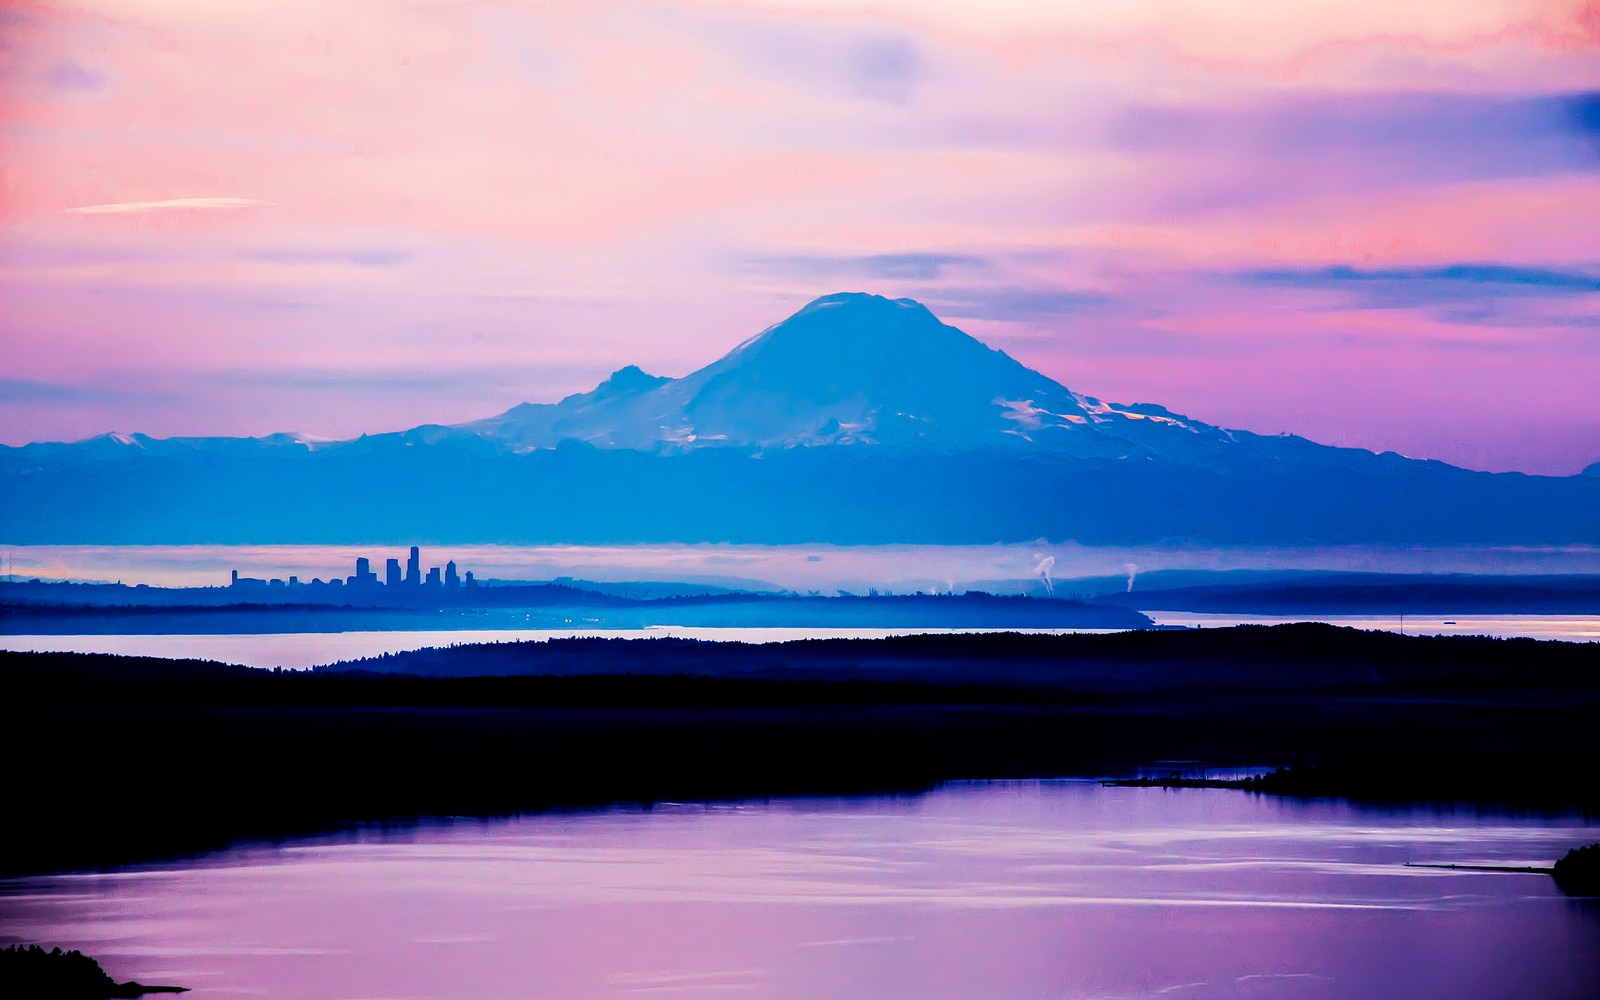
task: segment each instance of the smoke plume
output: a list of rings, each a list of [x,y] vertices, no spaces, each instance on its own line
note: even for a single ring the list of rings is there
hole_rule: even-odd
[[[1048,596],[1053,597],[1053,583],[1051,573],[1056,561],[1054,555],[1045,555],[1035,567],[1034,571],[1043,581]]]

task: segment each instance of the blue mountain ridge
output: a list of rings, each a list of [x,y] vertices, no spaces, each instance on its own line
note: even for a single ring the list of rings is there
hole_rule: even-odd
[[[1439,463],[1217,427],[1149,403],[1118,405],[1076,392],[945,323],[915,301],[844,292],[819,298],[702,369],[674,380],[625,366],[594,389],[550,404],[524,403],[486,419],[327,442],[284,433],[257,438],[156,438],[135,434],[0,449],[0,535],[5,542],[254,541],[976,541],[1051,539],[1126,542],[1179,538],[1218,542],[1600,542],[1600,477],[1476,473]]]

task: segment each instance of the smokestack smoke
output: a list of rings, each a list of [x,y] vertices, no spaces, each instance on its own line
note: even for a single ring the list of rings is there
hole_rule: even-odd
[[[1054,555],[1045,555],[1034,568],[1034,572],[1040,577],[1044,584],[1049,597],[1053,597],[1053,583],[1051,573],[1056,561]]]
[[[1126,590],[1129,594],[1133,591],[1135,579],[1138,569],[1137,565],[1131,562],[1124,565],[1127,572],[1127,585]]]

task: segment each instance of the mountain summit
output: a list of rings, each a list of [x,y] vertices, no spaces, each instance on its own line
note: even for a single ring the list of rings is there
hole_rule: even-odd
[[[591,391],[551,404],[523,404],[496,417],[461,425],[460,429],[499,440],[520,451],[551,447],[563,439],[577,439],[602,447],[673,451],[708,446],[737,446],[760,449],[839,444],[887,444],[950,451],[1041,446],[1078,456],[1124,457],[1169,451],[1174,431],[1218,442],[1226,433],[1149,405],[1119,406],[1081,395],[938,319],[919,302],[860,293],[840,293],[819,298],[707,366],[679,380],[656,378],[630,366]]]

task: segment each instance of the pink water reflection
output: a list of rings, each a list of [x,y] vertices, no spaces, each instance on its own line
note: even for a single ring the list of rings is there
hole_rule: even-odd
[[[366,998],[724,996],[877,998],[892,997],[1591,997],[1600,981],[1600,910],[1561,896],[1546,877],[1407,869],[1404,861],[1544,863],[1597,834],[1578,819],[1521,819],[1463,813],[1364,811],[1336,803],[1300,804],[1217,791],[1169,793],[1068,782],[953,787],[925,797],[691,807],[430,825],[403,831],[232,852],[188,866],[15,881],[0,889],[0,935],[85,948],[122,977],[194,986],[193,997]]]

